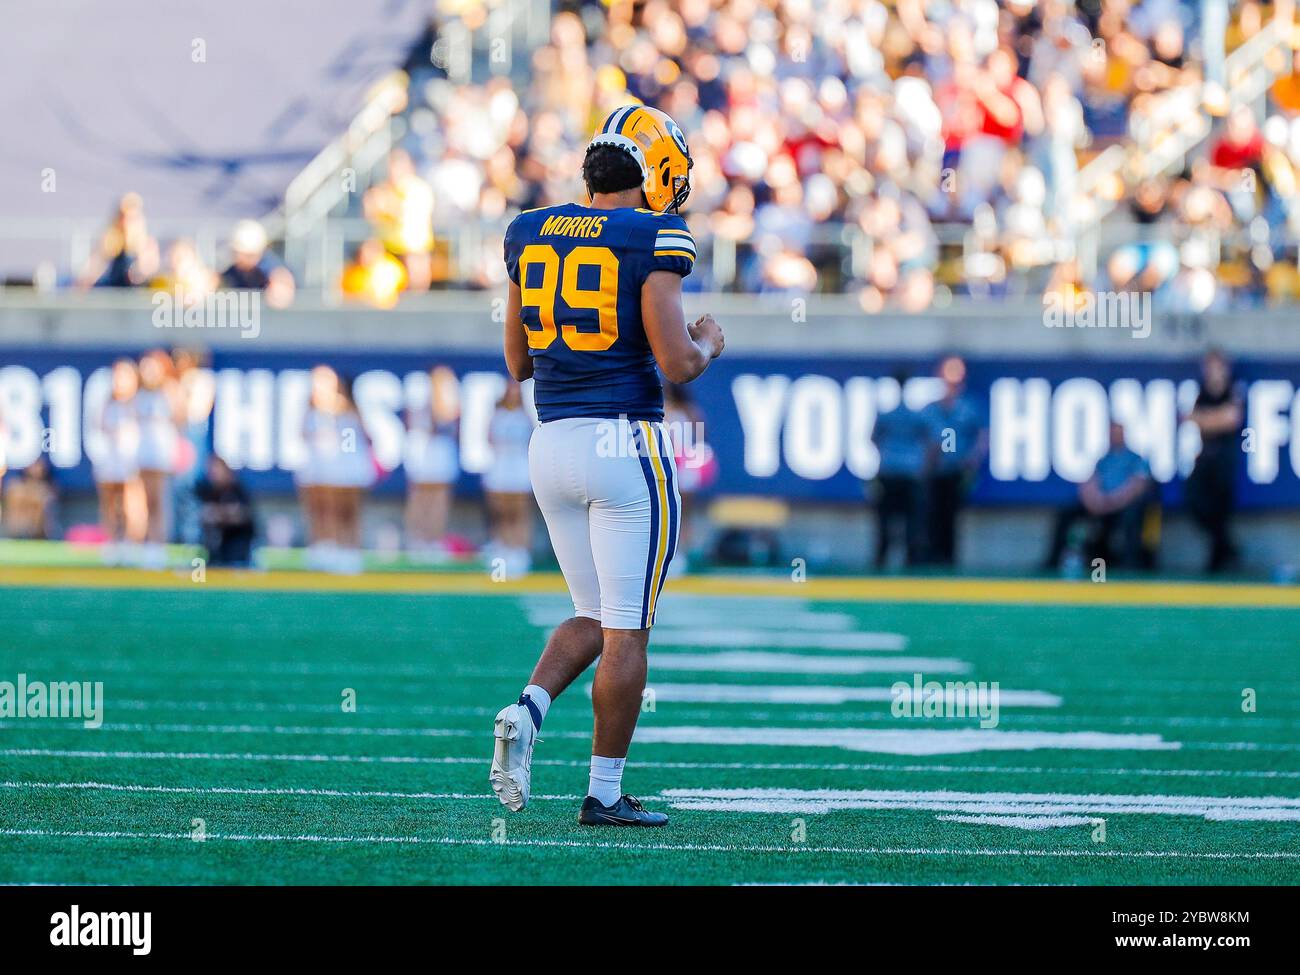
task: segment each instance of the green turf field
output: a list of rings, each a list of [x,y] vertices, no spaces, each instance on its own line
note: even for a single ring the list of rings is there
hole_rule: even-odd
[[[1294,883],[1300,876],[1300,609],[843,602],[793,598],[666,595],[652,647],[651,688],[624,786],[673,820],[664,831],[583,830],[573,819],[585,785],[590,715],[585,677],[552,707],[534,763],[533,803],[519,815],[500,808],[486,784],[493,714],[517,696],[548,630],[566,611],[558,593],[434,594],[239,592],[197,587],[168,589],[0,588],[0,681],[104,681],[103,727],[34,717],[0,720],[0,881],[11,883],[591,883]],[[1000,682],[999,724],[980,730],[978,718],[894,717],[887,689],[919,671],[926,679]],[[1243,689],[1253,689],[1258,709],[1243,714]],[[356,693],[356,713],[341,709],[347,688]]]

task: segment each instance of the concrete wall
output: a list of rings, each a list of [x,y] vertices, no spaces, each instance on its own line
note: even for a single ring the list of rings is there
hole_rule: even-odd
[[[851,352],[856,354],[934,356],[949,352],[1025,357],[1046,357],[1186,359],[1215,343],[1240,356],[1300,356],[1300,309],[1190,317],[1154,314],[1149,337],[1138,339],[1130,329],[1045,328],[1043,308],[1037,304],[964,303],[920,315],[864,315],[850,297],[830,296],[801,299],[724,295],[687,295],[688,316],[711,311],[726,328],[730,352],[784,352],[796,357]],[[256,338],[228,328],[179,329],[154,327],[150,292],[93,292],[82,295],[42,295],[25,290],[0,291],[0,345],[87,345],[118,346],[195,345],[219,347],[252,342],[269,348],[332,347],[342,350],[499,349],[504,297],[491,292],[450,292],[406,300],[397,310],[381,311],[361,306],[300,302],[288,310],[261,309]]]

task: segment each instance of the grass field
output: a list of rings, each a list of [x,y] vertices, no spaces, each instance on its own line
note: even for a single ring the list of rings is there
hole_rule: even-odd
[[[535,757],[533,803],[522,814],[505,813],[486,785],[493,714],[517,696],[546,635],[568,607],[553,578],[515,589],[412,576],[388,593],[381,583],[288,576],[211,584],[106,570],[100,573],[0,575],[0,679],[103,681],[103,727],[89,730],[73,719],[0,719],[0,881],[11,883],[928,883],[1293,883],[1300,879],[1300,600],[1294,590],[930,582],[789,584],[783,598],[766,585],[689,583],[665,596],[652,644],[651,690],[624,782],[629,791],[673,817],[665,831],[583,830],[574,819],[586,782],[590,708],[585,677],[553,706]],[[926,680],[998,681],[1001,695],[998,726],[981,730],[978,718],[894,717],[888,688],[920,672]],[[1244,690],[1254,690],[1256,711],[1243,714]],[[355,692],[356,712],[341,707],[348,688]]]

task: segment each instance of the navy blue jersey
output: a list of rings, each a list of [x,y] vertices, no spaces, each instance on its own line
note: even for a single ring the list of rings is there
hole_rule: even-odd
[[[534,367],[534,399],[540,421],[577,417],[617,418],[658,421],[663,417],[662,386],[641,318],[641,289],[650,272],[664,269],[684,276],[689,274],[697,251],[682,217],[636,208],[598,209],[576,204],[565,204],[522,213],[506,229],[504,252],[508,274],[521,290],[523,319]]]

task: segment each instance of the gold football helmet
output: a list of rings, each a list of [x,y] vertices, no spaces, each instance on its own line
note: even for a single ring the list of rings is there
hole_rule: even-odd
[[[628,152],[638,164],[643,174],[642,188],[648,208],[658,212],[678,211],[689,195],[692,162],[683,133],[670,116],[655,108],[636,105],[619,108],[610,114],[590,145],[614,145]]]

